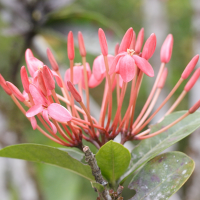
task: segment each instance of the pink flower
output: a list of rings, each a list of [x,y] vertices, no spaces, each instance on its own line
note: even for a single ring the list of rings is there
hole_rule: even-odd
[[[151,77],[155,76],[154,75],[154,72],[152,67],[149,62],[145,59],[140,57],[141,56],[134,55],[134,50],[130,49],[128,49],[127,52],[122,52],[116,56],[114,60],[110,69],[109,74],[117,73],[120,74],[124,82],[128,82],[132,80],[134,78],[135,74],[135,68],[136,66],[147,75]]]
[[[57,131],[57,130],[54,124],[49,120],[49,116],[59,122],[66,122],[71,120],[72,118],[72,117],[68,110],[64,107],[59,104],[55,103],[52,103],[46,99],[44,95],[41,92],[35,85],[31,84],[30,83],[29,89],[34,101],[35,105],[30,108],[26,113],[26,116],[30,118],[42,112],[42,115],[44,119],[51,128],[55,134]]]

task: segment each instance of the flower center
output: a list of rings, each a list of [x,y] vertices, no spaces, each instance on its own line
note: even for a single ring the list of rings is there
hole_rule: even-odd
[[[127,53],[131,56],[136,52],[132,49],[127,49]]]

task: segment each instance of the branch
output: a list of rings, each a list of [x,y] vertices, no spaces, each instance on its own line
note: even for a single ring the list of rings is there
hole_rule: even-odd
[[[97,162],[95,158],[95,155],[93,154],[88,146],[85,146],[83,149],[84,154],[85,152],[85,161],[90,165],[92,172],[92,173],[95,178],[96,182],[104,186],[105,189],[101,192],[100,196],[101,195],[104,200],[112,200],[111,196],[110,196],[109,192],[106,187],[108,183],[109,182],[105,181],[101,173],[101,171],[98,165],[97,166]]]

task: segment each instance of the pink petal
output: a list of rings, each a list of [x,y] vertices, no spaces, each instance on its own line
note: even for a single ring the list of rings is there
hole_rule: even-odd
[[[37,127],[37,122],[35,118],[36,117],[31,117],[30,120],[33,130],[35,130]]]
[[[56,134],[57,130],[57,129],[54,124],[50,121],[48,115],[48,111],[45,109],[44,109],[42,114],[44,119],[51,128],[52,129],[54,134]]]
[[[73,84],[77,84],[81,81],[82,75],[82,67],[80,66],[74,66],[73,69]],[[64,79],[65,85],[67,85],[67,81],[70,81],[71,79],[71,69],[67,69],[65,73],[65,75]]]
[[[119,75],[119,84],[120,88],[122,88],[123,82],[123,80],[120,74]]]
[[[135,53],[138,54],[139,54],[142,48],[144,37],[144,28],[142,28],[138,34],[138,35],[135,46]]]
[[[109,73],[110,75],[114,73],[115,73],[117,64],[120,58],[121,57],[128,54],[126,53],[128,52],[122,52],[120,53],[116,56],[115,57],[112,63],[109,68]]]
[[[59,75],[55,72],[51,70],[50,70],[53,76],[54,76],[59,87],[63,87],[62,81]]]
[[[103,55],[99,55],[101,56],[96,57],[93,63],[93,70],[92,68],[93,74],[96,80],[100,80],[105,77],[106,68],[105,67],[104,59]]]
[[[36,104],[38,104],[47,105],[48,103],[46,99],[42,93],[35,85],[31,84],[29,85],[29,89],[35,103]]]
[[[89,80],[88,86],[91,88],[93,88],[97,86],[102,82],[103,78],[100,80],[99,81],[95,79],[94,75],[92,74]]]
[[[30,74],[33,78],[34,74],[38,69],[43,67],[43,62],[42,62],[36,58],[34,57],[28,57],[30,58],[26,59],[27,66]]]
[[[8,95],[11,95],[12,93],[12,92],[7,85],[5,80],[1,74],[0,75],[0,84],[1,86]]]
[[[134,59],[129,55],[128,55],[124,56],[124,57],[120,59],[119,64],[119,72],[124,82],[128,82],[132,80],[134,78],[135,74],[135,64]]]
[[[71,120],[72,118],[71,114],[70,113],[66,108],[61,105],[56,103],[53,103],[49,105],[47,109],[48,109],[48,112],[51,117],[57,121],[62,122],[66,122]]]
[[[20,71],[21,77],[22,82],[24,90],[28,93],[30,93],[29,88],[29,80],[25,66],[22,66]]]
[[[135,62],[138,67],[141,70],[148,76],[153,77],[154,75],[154,71],[151,65],[150,64],[147,60],[136,55],[131,56],[134,58]]]
[[[44,108],[43,108],[42,104],[37,104],[39,105],[35,105],[29,109],[26,113],[27,118],[28,117],[32,117],[38,114],[43,111]]]
[[[55,89],[55,82],[53,76],[53,74],[52,74],[50,69],[45,65],[43,68],[43,77],[46,85],[49,90],[51,90]]]

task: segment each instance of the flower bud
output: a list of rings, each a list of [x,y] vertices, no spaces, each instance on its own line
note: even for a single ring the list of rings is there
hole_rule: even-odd
[[[77,102],[82,102],[82,99],[80,95],[74,86],[70,81],[67,81],[67,85],[70,91],[74,98]]]
[[[104,55],[102,56],[107,56],[108,54],[108,48],[106,38],[104,31],[100,28],[99,29],[98,33],[100,45],[102,54]]]
[[[8,86],[7,85],[5,80],[1,74],[0,75],[0,84],[1,86],[8,95],[11,95],[12,93]]]
[[[58,65],[52,53],[48,47],[47,51],[47,55],[51,65],[54,71],[58,71],[59,69]]]
[[[199,55],[197,55],[193,57],[186,67],[181,76],[182,79],[187,79],[188,77],[191,73],[195,67],[198,61],[199,57]]]
[[[189,113],[191,114],[195,112],[200,106],[200,100],[198,101],[189,109]]]
[[[168,73],[168,69],[166,68],[165,68],[162,74],[158,83],[157,88],[163,89],[162,88],[164,87],[167,77]]]
[[[173,45],[173,38],[172,34],[169,34],[165,40],[161,48],[160,56],[162,64],[163,63],[168,63],[170,61],[172,53]]]
[[[29,88],[29,80],[25,66],[22,66],[20,71],[22,83],[24,89],[26,93],[30,93]]]
[[[47,89],[44,81],[43,74],[43,73],[40,69],[38,72],[37,79],[39,87],[42,92],[46,97],[47,95]]]
[[[190,91],[198,79],[200,75],[200,68],[198,68],[194,73],[190,79],[187,83],[184,88],[184,90],[188,92],[189,91]]]
[[[153,33],[152,33],[145,43],[144,48],[143,46],[142,57],[145,58],[147,60],[151,58],[155,50],[156,46],[156,35]]]
[[[85,45],[84,42],[83,37],[81,32],[79,30],[78,35],[78,39],[79,47],[80,55],[83,57],[87,56],[86,55]]]
[[[133,35],[129,49],[135,49],[136,37],[135,31],[133,31]]]
[[[142,28],[138,34],[138,35],[135,46],[135,53],[138,54],[139,54],[142,48],[144,37],[144,28]]]
[[[74,60],[75,55],[74,50],[74,43],[73,34],[71,30],[68,35],[67,45],[68,55],[69,60]]]
[[[121,42],[118,53],[120,53],[124,51],[126,52],[128,48],[129,49],[133,36],[133,28],[132,27],[128,29],[125,34]]]
[[[45,65],[43,68],[43,75],[44,81],[48,89],[51,90],[55,89],[55,82],[53,76],[53,75],[48,67]]]
[[[6,81],[6,84],[15,96],[15,97],[21,101],[22,102],[26,101],[25,100],[24,96],[23,95],[15,85],[10,82]]]

